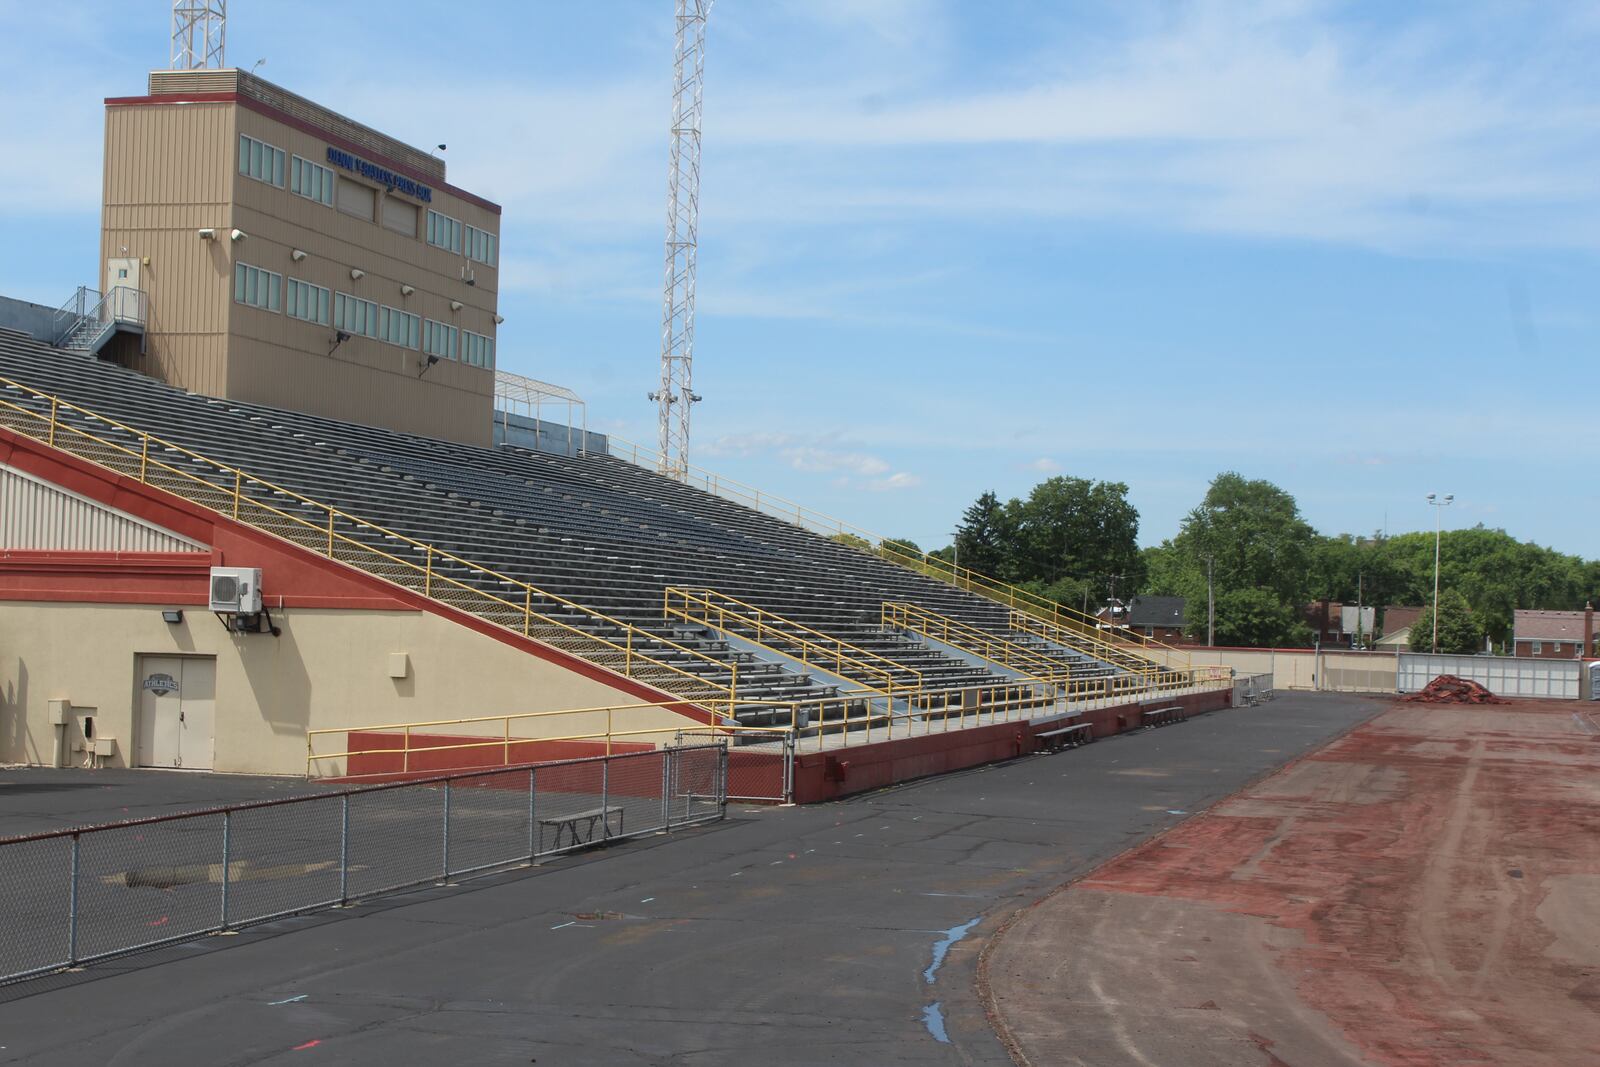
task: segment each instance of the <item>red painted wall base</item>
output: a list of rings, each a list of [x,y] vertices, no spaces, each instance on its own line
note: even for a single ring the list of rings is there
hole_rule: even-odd
[[[1140,728],[1141,708],[1183,706],[1189,714],[1224,708],[1231,704],[1231,689],[1110,707],[1037,725],[1027,720],[861,745],[824,752],[798,754],[795,759],[794,802],[809,803],[833,799],[918,778],[1014,758],[1040,750],[1036,733],[1069,723],[1089,722],[1096,738]]]

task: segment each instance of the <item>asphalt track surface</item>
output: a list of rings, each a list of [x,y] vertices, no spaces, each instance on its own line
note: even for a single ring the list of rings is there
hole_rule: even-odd
[[[831,804],[788,809],[731,807],[726,822],[551,861],[546,865],[263,926],[0,989],[0,1063],[55,1064],[763,1064],[1010,1063],[988,1022],[974,984],[977,955],[988,938],[1018,908],[1370,717],[1384,706],[1379,700],[1291,693],[1259,708],[1224,711],[1076,749],[918,782]]]
[[[334,789],[298,778],[241,775],[217,775],[204,772],[112,769],[89,771],[74,769],[0,768],[0,838],[62,830],[85,825],[115,822],[254,801],[279,799]]]

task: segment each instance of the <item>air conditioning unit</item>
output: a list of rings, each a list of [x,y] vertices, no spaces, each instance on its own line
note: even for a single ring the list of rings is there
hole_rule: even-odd
[[[257,614],[262,611],[261,578],[262,573],[260,568],[212,567],[210,571],[209,609],[214,612],[240,614]]]

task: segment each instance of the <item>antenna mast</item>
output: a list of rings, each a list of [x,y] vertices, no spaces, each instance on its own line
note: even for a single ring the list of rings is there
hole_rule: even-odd
[[[226,0],[174,0],[172,11],[172,30],[169,68],[176,70],[218,68],[224,67],[224,57],[226,14]]]
[[[663,474],[681,479],[687,476],[691,409],[702,398],[692,391],[692,379],[703,75],[706,21],[713,0],[676,0],[674,95],[668,193],[660,379],[659,389],[647,395],[658,404],[660,469]]]

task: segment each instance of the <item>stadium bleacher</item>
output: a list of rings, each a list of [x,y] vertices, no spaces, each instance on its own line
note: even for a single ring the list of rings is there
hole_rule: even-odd
[[[49,394],[410,538],[554,594],[532,600],[532,610],[560,625],[535,626],[530,635],[612,667],[621,633],[630,625],[657,638],[640,646],[637,653],[674,670],[633,675],[676,693],[692,675],[726,687],[736,662],[740,721],[763,725],[775,717],[758,702],[810,700],[838,693],[840,680],[862,683],[843,658],[804,669],[780,656],[752,654],[746,644],[687,620],[663,618],[663,597],[670,587],[716,591],[888,661],[902,686],[913,680],[925,691],[1005,692],[1013,677],[881,625],[885,601],[908,602],[1031,647],[1071,668],[1077,679],[1123,674],[1131,665],[1013,629],[1005,606],[606,454],[565,456],[508,446],[481,448],[192,394],[85,354],[59,350],[20,333],[0,329],[0,375],[24,385],[0,391],[9,403],[48,413]],[[417,552],[417,546],[358,525],[344,532],[394,556]],[[495,585],[498,580],[443,559],[436,573],[467,585]],[[111,441],[135,436],[77,411],[59,415]],[[251,486],[247,492],[290,514],[306,506],[294,497]],[[193,463],[198,474],[221,483],[217,473],[174,449],[164,463]],[[761,643],[778,652],[794,651],[769,631]]]

